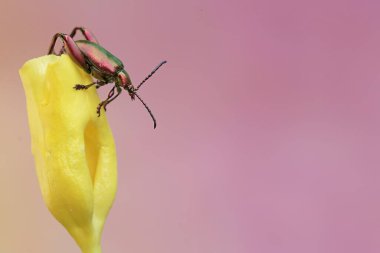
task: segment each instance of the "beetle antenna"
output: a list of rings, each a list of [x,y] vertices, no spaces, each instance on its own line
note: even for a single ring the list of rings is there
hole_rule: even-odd
[[[163,64],[167,63],[167,61],[162,61],[147,77],[137,86],[136,91],[152,76]]]
[[[135,96],[140,100],[147,110],[151,117],[154,123],[154,130],[156,127],[156,120],[153,114],[145,102],[141,99],[137,93],[134,93]]]

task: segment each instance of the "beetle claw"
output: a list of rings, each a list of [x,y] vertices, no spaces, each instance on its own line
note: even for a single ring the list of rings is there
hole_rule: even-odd
[[[101,109],[103,106],[105,112],[106,110],[106,105],[107,105],[106,101],[104,101],[100,103],[99,104],[97,108],[97,113],[99,118],[101,113]]]
[[[76,90],[83,90],[89,88],[85,85],[79,84],[76,84],[73,88]]]
[[[101,105],[102,107],[101,103],[100,103],[97,108],[97,113],[99,118],[100,117]]]

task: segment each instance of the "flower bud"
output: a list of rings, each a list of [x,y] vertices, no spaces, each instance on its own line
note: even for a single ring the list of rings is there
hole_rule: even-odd
[[[48,208],[53,215],[67,230],[82,250],[83,253],[101,253],[100,241],[105,220],[112,205],[117,187],[117,163],[115,147],[113,136],[103,110],[99,118],[96,112],[99,101],[95,86],[88,89],[79,91],[72,88],[77,84],[89,84],[93,81],[90,75],[85,72],[66,55],[59,56],[49,55],[27,61],[19,71],[26,95],[32,150],[35,160],[35,165],[39,183],[43,198]]]

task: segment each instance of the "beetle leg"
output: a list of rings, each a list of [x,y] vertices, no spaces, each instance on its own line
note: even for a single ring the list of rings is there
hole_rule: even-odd
[[[72,31],[70,35],[70,37],[74,38],[74,35],[75,37],[77,31],[79,30],[85,38],[87,40],[93,42],[97,44],[99,44],[96,38],[93,33],[92,33],[87,29],[83,27],[75,27]]]
[[[57,55],[54,50],[55,45],[57,40],[59,36],[57,34],[55,35],[54,36],[50,44],[50,45],[49,49],[48,54],[52,54]]]
[[[110,91],[106,100],[105,100],[100,103],[99,104],[97,108],[97,112],[99,118],[100,115],[100,112],[101,108],[105,106],[105,105],[108,101],[114,94],[115,86],[110,90]]]
[[[87,29],[83,27],[75,27],[70,34],[70,37],[73,38],[75,37],[77,31],[79,30],[83,36],[84,36],[86,40],[93,42],[97,44],[99,44],[95,36]],[[63,45],[60,51],[59,55],[63,54],[65,50]]]
[[[115,89],[115,85],[110,91],[108,95],[107,100],[108,100],[112,97],[113,97]]]
[[[59,38],[63,40],[65,50],[74,61],[84,69],[87,73],[91,72],[89,67],[86,61],[84,56],[75,42],[71,37],[66,34],[60,33],[58,33],[54,35],[49,49],[48,54],[53,54],[57,55],[54,51],[54,47],[57,40]]]
[[[100,115],[100,113],[102,106],[106,112],[106,106],[111,102],[114,100],[121,94],[122,90],[119,86],[114,86],[110,91],[106,100],[102,101],[98,106],[97,109],[98,118]],[[117,89],[117,93],[114,97],[115,89],[116,87]]]
[[[108,84],[108,82],[102,81],[98,81],[97,86],[96,84],[96,89],[100,88],[102,86]]]
[[[121,94],[122,90],[118,85],[117,88],[117,93],[113,98],[109,99],[106,100],[108,100],[106,104],[105,102],[104,108],[106,111],[106,106],[114,100]],[[113,89],[114,91],[115,86],[111,91],[112,91],[112,95],[114,94]]]
[[[96,88],[100,87],[101,86],[106,84],[106,82],[97,80],[97,81],[94,82],[86,85],[80,84],[76,84],[73,88],[77,90],[82,90],[87,89],[96,84]]]

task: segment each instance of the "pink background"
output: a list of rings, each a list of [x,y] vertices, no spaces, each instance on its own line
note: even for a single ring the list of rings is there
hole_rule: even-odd
[[[163,59],[169,62],[149,81],[140,93],[158,118],[158,128],[154,131],[148,114],[139,102],[132,103],[126,93],[110,106],[107,114],[116,139],[119,165],[119,188],[116,201],[106,224],[103,239],[103,253],[253,253],[335,253],[380,252],[380,154],[380,2],[372,0],[286,1],[265,0],[121,1],[1,1],[0,6],[0,86],[1,143],[0,152],[0,253],[30,252],[79,253],[79,249],[62,226],[56,222],[45,207],[40,194],[31,153],[24,92],[17,71],[26,60],[45,54],[52,36],[56,32],[70,32],[75,25],[90,27],[103,45],[123,61],[134,82],[138,83]],[[110,86],[99,91],[104,98]]]

